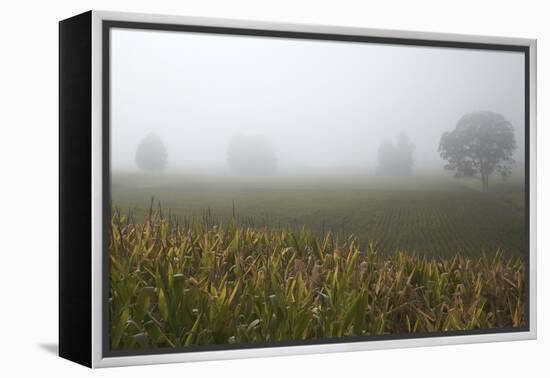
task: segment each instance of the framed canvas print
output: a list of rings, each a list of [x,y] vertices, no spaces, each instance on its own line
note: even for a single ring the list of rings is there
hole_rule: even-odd
[[[87,366],[97,367],[512,340],[536,338],[536,41],[528,39],[458,35],[91,11],[60,22],[60,326],[60,355]]]

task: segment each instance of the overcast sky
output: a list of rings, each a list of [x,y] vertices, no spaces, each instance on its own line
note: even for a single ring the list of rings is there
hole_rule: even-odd
[[[300,170],[362,169],[375,167],[378,147],[382,140],[405,131],[415,145],[416,168],[442,167],[437,150],[441,133],[454,128],[460,117],[467,112],[486,110],[501,113],[513,124],[520,149],[524,139],[524,61],[521,53],[309,40],[214,35],[191,33],[113,29],[112,33],[111,72],[111,149],[113,170],[136,169],[135,154],[138,143],[149,132],[157,132],[167,147],[169,168],[227,170],[227,143],[234,133],[259,134],[272,142],[281,171]]]

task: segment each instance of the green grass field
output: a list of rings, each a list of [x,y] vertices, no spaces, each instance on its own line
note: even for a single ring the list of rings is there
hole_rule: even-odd
[[[496,177],[492,179],[490,193],[481,193],[477,180],[459,180],[427,175],[399,178],[383,178],[374,176],[350,177],[275,179],[256,181],[169,175],[162,175],[154,177],[128,173],[114,173],[112,180],[112,205],[123,213],[131,212],[138,222],[149,212],[151,197],[155,197],[155,207],[160,203],[163,210],[179,218],[181,222],[193,222],[209,216],[217,223],[227,223],[235,216],[240,224],[298,229],[304,226],[320,235],[329,231],[342,237],[353,233],[363,246],[373,242],[380,253],[393,253],[399,250],[430,256],[479,255],[482,250],[491,253],[498,249],[509,255],[523,254],[525,242],[524,190],[522,182],[514,178],[504,182]]]

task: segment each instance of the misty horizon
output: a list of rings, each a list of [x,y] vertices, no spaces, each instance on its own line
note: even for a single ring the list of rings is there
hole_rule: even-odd
[[[464,114],[485,109],[500,113],[513,125],[517,146],[514,155],[518,166],[523,162],[524,144],[524,62],[522,53],[510,52],[274,38],[114,29],[112,33],[111,74],[111,170],[116,171],[137,171],[136,150],[141,140],[151,132],[156,133],[165,145],[167,153],[167,170],[231,174],[228,158],[228,146],[237,134],[249,139],[260,138],[273,150],[278,174],[317,173],[321,174],[372,173],[376,168],[379,147],[384,140],[395,140],[398,134],[406,133],[414,147],[414,172],[443,171],[444,160],[439,157],[438,148],[441,135],[453,129]]]

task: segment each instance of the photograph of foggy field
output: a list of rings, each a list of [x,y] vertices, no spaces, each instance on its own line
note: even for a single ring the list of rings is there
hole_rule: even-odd
[[[526,241],[525,60],[522,52],[194,33],[113,29],[111,33],[110,80],[110,137],[109,320],[111,350],[143,350],[257,343],[278,343],[360,336],[403,335],[521,327],[526,325]]]

